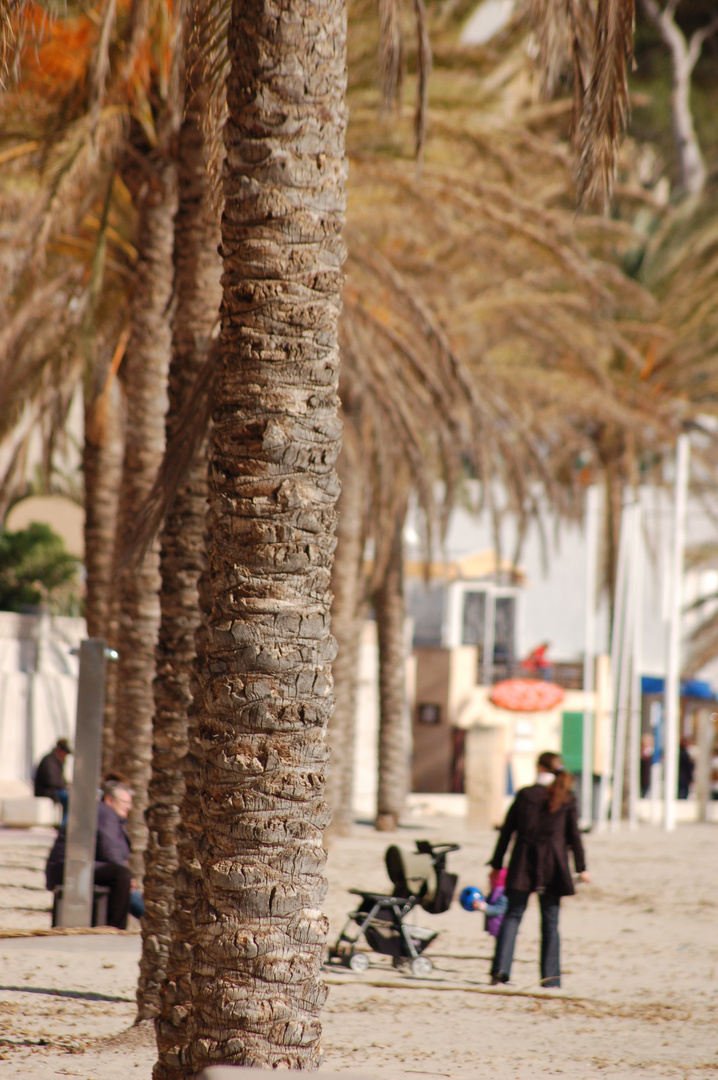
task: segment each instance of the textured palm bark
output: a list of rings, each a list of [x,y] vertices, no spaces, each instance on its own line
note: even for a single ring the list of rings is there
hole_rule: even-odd
[[[344,257],[345,9],[338,0],[233,1],[230,24],[225,208],[222,225],[223,281],[222,356],[215,385],[213,443],[210,460],[209,567],[212,601],[201,680],[201,894],[193,916],[191,1066],[197,1072],[210,1062],[311,1070],[321,1061],[319,1012],[327,993],[319,973],[328,924],[320,909],[326,890],[322,830],[329,816],[323,789],[327,761],[326,728],[332,705],[330,587],[340,437],[337,329]]]
[[[191,678],[195,655],[195,635],[199,627],[198,581],[204,565],[204,526],[207,492],[206,440],[189,469],[166,517],[160,541],[161,617],[156,659],[152,761],[147,810],[148,841],[145,856],[145,914],[142,924],[143,945],[137,994],[139,1020],[159,1016],[161,1003],[160,992],[167,970],[178,863],[177,836],[184,793],[183,760],[187,752],[187,718],[191,700]],[[174,251],[176,306],[168,387],[167,442],[175,435],[177,417],[204,362],[221,301],[219,245],[220,232],[211,215],[201,122],[205,96],[190,95],[179,135],[177,157],[179,201],[175,225]]]
[[[164,422],[167,400],[166,387],[171,345],[168,314],[172,292],[172,256],[174,215],[176,210],[176,179],[173,165],[158,165],[139,197],[139,254],[132,312],[132,329],[124,362],[128,414],[118,527],[119,579],[119,628],[115,736],[113,768],[126,776],[136,793],[127,826],[132,844],[131,867],[134,877],[141,881],[147,829],[144,818],[150,769],[154,705],[152,686],[155,670],[155,649],[159,624],[159,593],[160,581],[158,548],[155,544],[138,567],[123,566],[121,559],[137,513],[152,485],[164,451]]]
[[[403,585],[403,554],[402,533],[404,517],[403,512],[395,518],[390,555],[382,582],[375,595],[379,656],[380,720],[378,758],[377,830],[394,830],[397,826],[408,794],[411,763],[409,729],[407,718],[405,659],[405,609]]]
[[[158,1058],[153,1071],[153,1080],[182,1080],[195,1074],[188,1062],[190,1035],[189,1023],[192,1013],[192,952],[191,948],[194,908],[197,901],[201,871],[197,855],[202,837],[200,814],[201,789],[200,780],[201,750],[199,742],[198,712],[200,693],[197,674],[204,662],[206,643],[206,629],[210,605],[209,576],[205,569],[198,582],[201,623],[196,636],[196,658],[191,685],[192,701],[188,711],[187,751],[182,763],[184,793],[176,839],[178,865],[176,877],[165,978],[161,986],[160,1011],[155,1023],[158,1052]]]
[[[336,641],[337,653],[333,665],[335,703],[328,730],[330,762],[326,785],[326,798],[332,813],[332,819],[328,831],[333,835],[345,835],[352,824],[352,792],[354,769],[353,760],[360,642],[364,608],[364,580],[362,572],[365,476],[360,457],[353,443],[346,438],[339,464],[341,494],[338,501],[337,545],[332,573],[332,630]]]
[[[109,647],[116,650],[118,645],[118,600],[115,567],[115,547],[124,447],[123,394],[117,382],[113,381],[107,390],[86,404],[83,461],[85,488],[85,551],[86,585],[85,612],[88,636],[105,638]],[[117,674],[116,663],[110,662],[106,669],[102,751],[102,776],[109,771],[113,760]]]
[[[110,615],[113,590],[113,560],[118,508],[118,496],[122,471],[123,449],[120,390],[114,382],[106,392],[87,401],[85,407],[85,438],[83,450],[83,469],[85,489],[85,522],[84,529],[86,586],[84,610],[88,637],[108,639],[110,629]]]

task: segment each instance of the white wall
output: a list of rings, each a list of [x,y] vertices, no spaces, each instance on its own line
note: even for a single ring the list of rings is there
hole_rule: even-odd
[[[71,650],[76,649],[86,633],[84,620],[64,617],[52,618],[0,612],[0,781],[17,780],[29,781],[33,768],[41,757],[51,749],[59,737],[74,738],[79,661]],[[72,757],[66,763],[66,775],[71,776]]]

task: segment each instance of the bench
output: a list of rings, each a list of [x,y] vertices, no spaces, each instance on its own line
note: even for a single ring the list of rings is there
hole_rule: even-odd
[[[107,915],[108,899],[110,890],[108,887],[95,885],[93,893],[92,918],[91,927],[107,925]],[[63,891],[63,886],[56,886],[53,891],[52,927],[58,927],[60,918],[60,906],[62,901]]]

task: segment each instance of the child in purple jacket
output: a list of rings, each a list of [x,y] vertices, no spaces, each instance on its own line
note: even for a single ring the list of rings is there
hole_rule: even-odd
[[[476,900],[473,904],[474,909],[483,911],[486,917],[485,924],[485,931],[494,937],[498,937],[499,932],[503,918],[508,906],[508,899],[505,895],[505,883],[507,872],[506,867],[499,870],[492,869],[489,876],[489,891],[487,900]]]

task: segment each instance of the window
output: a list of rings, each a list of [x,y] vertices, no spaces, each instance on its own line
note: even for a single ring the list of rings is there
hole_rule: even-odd
[[[417,717],[420,724],[438,725],[441,721],[441,706],[437,704],[422,703],[418,705],[417,712]]]
[[[464,593],[462,640],[463,645],[477,646],[479,650],[479,662],[483,657],[483,651],[485,636],[486,608],[486,592],[473,591]]]
[[[493,655],[494,663],[510,665],[514,662],[515,616],[516,601],[514,596],[498,596],[495,601],[494,638],[494,648]]]

